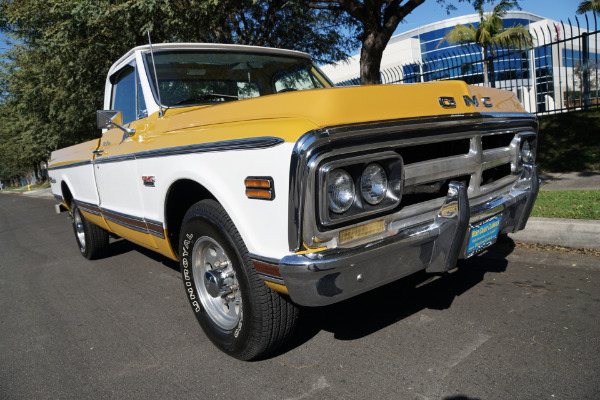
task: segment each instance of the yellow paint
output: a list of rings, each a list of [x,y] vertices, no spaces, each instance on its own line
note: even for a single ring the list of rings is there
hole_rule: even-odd
[[[81,209],[80,210],[81,214],[83,215],[85,219],[94,224],[108,231],[110,231],[110,229],[103,217],[93,214],[87,212]]]
[[[300,254],[298,255],[313,253],[325,250],[327,249],[327,247],[311,248],[304,244],[304,246],[306,249],[307,250],[297,251],[296,250],[295,254]]]
[[[91,160],[93,150],[97,149],[99,142],[99,138],[61,149],[52,152],[52,157],[49,161],[49,167],[55,167],[75,162],[87,161]]]
[[[313,129],[352,124],[421,117],[482,112],[524,112],[513,92],[468,85],[461,81],[444,81],[423,84],[379,85],[320,89],[276,94],[209,106],[197,106],[168,109],[163,117],[158,117],[158,112],[144,119],[133,122],[128,126],[137,130],[131,138],[118,129],[112,129],[104,133],[100,141],[95,140],[54,152],[50,167],[91,159],[91,153],[100,143],[105,152],[104,157],[158,149],[239,139],[272,136],[294,143],[305,133]],[[443,108],[439,103],[438,97],[454,97],[457,107]],[[477,96],[480,106],[466,106],[462,96]],[[489,97],[493,107],[484,107],[481,97]]]
[[[131,229],[111,221],[108,220],[106,221],[110,231],[126,239],[144,247],[154,250],[156,250],[156,246],[153,241],[150,234],[137,231],[138,230]]]
[[[156,251],[165,256],[175,261],[179,261],[177,250],[173,249],[170,242],[167,238],[168,238],[168,233],[166,229],[164,231],[165,238],[163,239],[157,237],[153,237],[154,240],[157,247]]]
[[[108,230],[134,243],[157,252],[175,261],[179,261],[177,254],[173,249],[168,239],[168,233],[165,229],[165,238],[160,238],[150,234],[137,231],[118,224],[111,221],[105,221],[108,225],[107,231]]]
[[[270,288],[280,293],[284,294],[289,295],[289,293],[286,286],[280,284],[272,283],[274,282],[265,281],[266,285]]]

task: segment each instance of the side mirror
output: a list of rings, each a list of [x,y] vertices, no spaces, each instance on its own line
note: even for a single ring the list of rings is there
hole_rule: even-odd
[[[99,129],[107,129],[118,128],[122,130],[129,136],[133,136],[135,133],[135,129],[129,128],[122,125],[122,112],[118,110],[97,110],[97,125]]]

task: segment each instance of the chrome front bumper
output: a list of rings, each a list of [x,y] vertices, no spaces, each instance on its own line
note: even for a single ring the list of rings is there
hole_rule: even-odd
[[[493,215],[501,215],[499,233],[509,233],[524,229],[539,190],[539,182],[536,165],[525,164],[521,175],[508,191],[480,204],[470,206],[466,187],[462,184],[454,182],[450,184],[446,200],[434,218],[426,223],[404,229],[392,236],[368,244],[346,249],[331,249],[313,253],[289,255],[280,260],[279,269],[291,298],[295,303],[306,306],[323,306],[347,299],[421,270],[433,273],[442,273],[455,267],[458,259],[466,257],[470,229],[473,224]]]

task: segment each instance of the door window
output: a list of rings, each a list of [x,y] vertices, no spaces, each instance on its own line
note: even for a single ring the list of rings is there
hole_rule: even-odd
[[[123,120],[123,124],[126,124],[137,119],[147,117],[147,111],[145,102],[142,91],[139,75],[133,63],[126,66],[116,73],[111,79],[113,86],[112,90],[111,109],[122,111]]]

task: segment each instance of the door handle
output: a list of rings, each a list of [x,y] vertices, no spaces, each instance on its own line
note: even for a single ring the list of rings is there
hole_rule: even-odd
[[[105,150],[95,150],[94,149],[93,154],[100,156],[103,155],[104,151]]]

